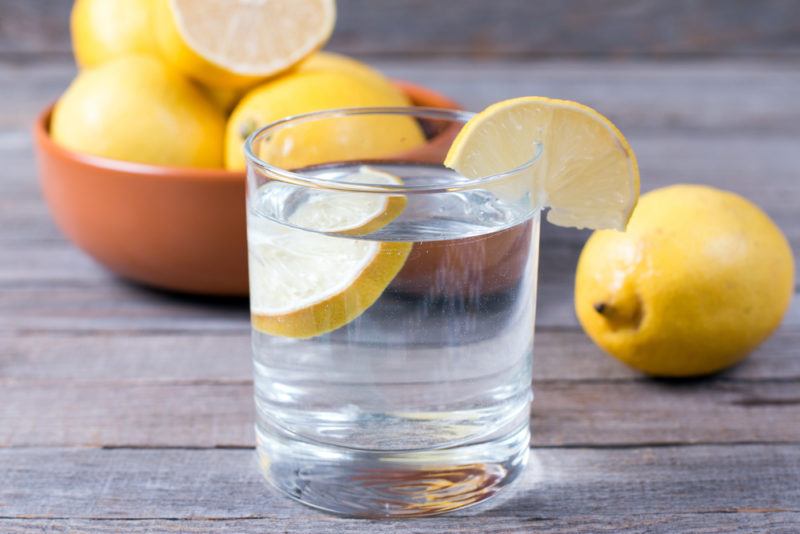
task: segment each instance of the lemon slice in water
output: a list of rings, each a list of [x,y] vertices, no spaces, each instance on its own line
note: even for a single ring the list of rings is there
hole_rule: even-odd
[[[310,199],[298,207],[290,218],[290,222],[319,231],[332,232],[354,236],[367,235],[385,226],[399,216],[405,208],[407,201],[406,196],[382,194],[345,192],[331,192]],[[397,176],[366,166],[361,166],[358,172],[347,176],[347,182],[363,184],[402,185],[402,180]]]
[[[309,338],[330,332],[354,320],[368,309],[380,296],[402,268],[413,245],[405,242],[384,242],[328,236],[318,232],[327,232],[351,235],[364,235],[375,231],[390,223],[402,213],[407,199],[398,195],[327,191],[319,196],[312,196],[292,212],[287,221],[290,225],[307,229],[303,230],[261,219],[251,220],[249,228],[249,247],[251,318],[254,329],[268,334],[296,338]],[[345,181],[353,183],[385,184],[403,184],[399,177],[367,167],[361,167],[359,171],[347,177]]]
[[[639,197],[639,173],[635,156],[626,139],[608,119],[591,108],[575,102],[538,97],[523,97],[496,103],[472,118],[462,129],[447,154],[445,165],[468,178],[480,178],[505,172],[523,165],[534,157],[539,144],[542,151],[540,157],[529,170],[534,205],[550,208],[546,218],[555,225],[596,229],[603,228],[624,229]]]

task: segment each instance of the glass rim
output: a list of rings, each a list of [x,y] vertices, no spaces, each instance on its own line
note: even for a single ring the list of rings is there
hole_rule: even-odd
[[[495,174],[446,185],[441,184],[412,186],[401,184],[376,184],[334,181],[314,177],[304,173],[288,170],[265,161],[255,154],[253,147],[256,141],[264,136],[288,126],[324,119],[353,116],[376,115],[394,115],[436,120],[458,121],[465,123],[477,114],[467,111],[441,108],[410,106],[411,107],[355,107],[330,109],[289,116],[272,122],[260,128],[249,135],[244,144],[244,151],[247,162],[273,176],[279,181],[308,188],[363,193],[400,194],[431,193],[443,193],[474,189],[487,183],[504,179],[519,173],[534,165],[542,155],[542,143],[536,143],[536,149],[532,158],[517,167]]]

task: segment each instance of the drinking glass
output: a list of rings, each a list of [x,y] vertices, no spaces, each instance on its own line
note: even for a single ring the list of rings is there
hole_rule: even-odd
[[[279,120],[252,134],[246,143],[248,236],[258,464],[269,483],[299,502],[331,512],[360,517],[403,517],[436,514],[476,504],[496,494],[519,476],[527,461],[540,211],[531,199],[536,158],[515,169],[479,179],[468,179],[442,165],[450,146],[471,112],[405,107],[328,110]]]

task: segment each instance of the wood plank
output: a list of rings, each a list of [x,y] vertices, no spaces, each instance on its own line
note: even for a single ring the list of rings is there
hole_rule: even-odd
[[[54,224],[49,221],[49,215],[43,214],[41,219],[45,222],[38,229],[38,239],[25,239],[26,230],[21,227],[16,239],[12,238],[2,244],[6,257],[0,259],[0,287],[24,284],[41,284],[45,286],[62,285],[68,286],[87,285],[101,283],[112,284],[117,283],[116,278],[90,257],[60,235]]]
[[[796,132],[800,127],[797,123],[800,104],[792,97],[800,79],[796,61],[764,60],[710,60],[687,62],[669,61],[590,61],[573,59],[528,61],[486,60],[381,60],[373,63],[392,77],[427,85],[457,100],[467,109],[477,111],[498,100],[525,95],[539,95],[578,100],[596,108],[613,119],[625,133],[678,131],[682,133],[715,132],[728,137],[748,130],[774,134]]]
[[[641,168],[643,192],[675,183],[701,183],[739,193],[763,208],[783,230],[795,248],[800,251],[800,220],[796,215],[796,203],[800,195],[800,170],[795,166],[796,137],[771,137],[754,134],[736,138],[726,138],[711,134],[692,136],[667,132],[653,135],[631,135],[630,139],[636,151]],[[9,183],[20,182],[24,184],[13,191],[10,184],[0,205],[0,212],[7,224],[0,228],[0,243],[24,244],[24,242],[51,239],[56,235],[40,195],[30,155],[23,153],[26,169],[19,174],[7,176]],[[587,234],[565,230],[549,230],[549,224],[542,232],[543,243],[566,240],[573,243],[582,242]]]
[[[784,231],[795,249],[800,251],[800,220],[796,216],[796,199],[800,197],[800,173],[795,164],[796,134],[782,134],[766,135],[746,129],[734,136],[717,132],[686,133],[667,130],[653,133],[639,132],[632,128],[630,139],[638,155],[641,167],[643,192],[676,182],[701,183],[734,191],[743,195],[762,207]],[[5,223],[0,228],[0,243],[21,248],[28,246],[41,247],[58,239],[58,235],[40,196],[30,150],[13,144],[14,148],[0,151],[10,170],[7,179],[3,181],[0,208]],[[576,245],[581,243],[588,234],[545,226],[542,235],[543,244],[567,242]]]
[[[43,331],[53,329],[62,331],[123,330],[233,330],[244,331],[247,316],[245,300],[209,299],[182,296],[144,289],[121,281],[60,237],[50,221],[42,216],[8,226],[0,225],[0,239],[6,254],[0,254],[0,331]],[[537,323],[542,328],[577,328],[572,301],[575,267],[586,233],[544,224],[540,257]],[[800,221],[788,206],[781,216],[796,257],[800,257]],[[800,303],[796,298],[783,322],[792,327],[800,325]],[[800,193],[785,196],[787,205],[800,197]],[[796,279],[800,280],[800,262],[796,262]],[[165,322],[164,317],[172,317],[173,321]]]
[[[149,289],[120,281],[89,263],[76,261],[79,266],[88,266],[91,272],[73,276],[67,271],[48,268],[45,253],[40,255],[44,262],[28,268],[12,260],[11,267],[0,259],[0,272],[23,272],[38,273],[38,277],[25,276],[21,280],[0,275],[0,332],[38,332],[55,331],[68,332],[123,331],[245,332],[248,328],[248,311],[246,299],[218,299],[173,294]],[[542,254],[538,295],[537,326],[541,328],[578,328],[572,302],[574,271],[579,250],[560,247],[550,248],[545,245]],[[800,299],[795,299],[783,320],[784,325],[791,328],[800,327]]]
[[[288,531],[388,531],[393,524],[333,520],[265,493],[245,450],[158,451],[49,449],[55,445],[93,446],[247,447],[252,445],[252,410],[246,304],[242,301],[212,301],[163,294],[120,283],[60,239],[36,193],[27,132],[20,130],[28,113],[65,81],[70,69],[60,65],[47,72],[21,67],[40,76],[28,99],[21,88],[7,105],[0,102],[0,154],[7,176],[0,184],[0,446],[49,448],[0,450],[0,531],[61,530],[134,531],[169,530],[202,532],[227,526],[238,531],[272,530],[277,525]],[[800,522],[798,486],[800,429],[791,423],[799,405],[797,342],[800,311],[797,299],[783,329],[747,363],[713,380],[673,383],[644,380],[600,353],[576,328],[570,301],[572,270],[583,234],[547,228],[544,235],[539,324],[545,328],[537,339],[534,444],[550,447],[603,446],[603,450],[545,449],[536,452],[540,470],[523,482],[523,492],[484,516],[419,522],[419,530],[487,531],[621,530],[796,531]],[[612,75],[601,74],[604,66],[554,66],[550,75],[532,70],[516,78],[511,64],[502,67],[518,92],[530,87],[588,94],[598,87],[597,103],[608,102],[620,123],[630,124],[634,146],[658,184],[676,180],[706,181],[737,190],[757,199],[784,228],[798,251],[800,224],[796,217],[800,178],[794,160],[800,106],[789,91],[799,74],[787,67],[746,68],[737,79],[732,69],[699,66],[671,71],[701,95],[695,103],[652,64],[638,71],[622,69],[626,81],[615,94]],[[452,69],[465,97],[476,105],[503,89],[496,83],[489,89],[466,64]],[[642,444],[735,443],[781,441],[787,446],[708,446],[640,448]],[[423,79],[437,76],[436,61],[417,69],[394,63]],[[652,95],[665,84],[668,105],[655,104]],[[449,84],[446,68],[435,83]],[[739,88],[712,97],[727,84]],[[584,462],[577,453],[599,454]]]
[[[383,1],[378,9],[373,0],[344,0],[339,3],[339,21],[331,44],[335,48],[351,52],[377,54],[415,54],[423,57],[446,54],[490,57],[511,55],[530,56],[661,56],[706,54],[796,53],[800,45],[792,23],[800,14],[799,6],[774,0],[759,3],[758,8],[745,0],[724,1],[704,0],[667,5],[656,0],[567,0],[530,3],[523,0],[498,0],[489,4],[480,0],[460,0],[455,7],[434,10],[426,0]]]
[[[582,331],[536,329],[534,356],[534,376],[536,381],[607,381],[644,380],[648,382],[642,375],[603,353]],[[715,380],[728,381],[772,380],[793,381],[800,381],[800,359],[797,354],[800,343],[800,331],[789,327],[782,327],[741,364],[717,376]]]
[[[534,445],[563,445],[610,446],[648,443],[657,444],[779,442],[800,442],[800,425],[789,424],[796,416],[800,402],[798,383],[741,383],[716,381],[712,379],[695,382],[672,382],[646,381],[611,384],[601,383],[547,382],[539,384],[534,380],[534,392],[536,399],[533,404],[532,427]]]
[[[201,383],[132,385],[123,383],[86,384],[60,381],[26,382],[3,384],[0,441],[0,447],[41,446],[134,446],[199,447],[254,446],[252,386],[248,384],[223,384],[205,385]]]
[[[672,534],[676,532],[701,532],[705,534],[751,534],[755,532],[768,532],[776,534],[795,534],[800,525],[800,513],[756,509],[752,510],[679,514],[655,514],[645,513],[615,516],[590,515],[567,517],[547,517],[536,515],[535,512],[495,514],[490,517],[465,517],[451,516],[405,522],[401,528],[397,522],[329,519],[318,516],[299,519],[289,518],[278,520],[271,518],[252,517],[228,520],[210,519],[154,519],[150,520],[128,519],[0,519],[0,530],[6,534],[49,533],[73,533],[117,534],[121,532],[132,534],[170,533],[193,534],[216,532],[235,532],[241,534],[262,534],[280,529],[284,532],[321,534],[384,533],[405,532],[411,534],[426,534],[433,531],[463,534],[484,534],[488,532],[503,534],[528,534],[534,529],[537,534],[567,533],[623,532],[631,534]]]
[[[225,383],[249,381],[252,377],[249,332],[207,333],[88,333],[84,334],[49,332],[0,337],[0,379],[4,383],[40,382],[45,381],[55,382],[160,384]],[[534,375],[537,381],[611,381],[641,380],[642,376],[601,352],[582,332],[575,330],[549,330],[539,328],[535,340]],[[718,377],[719,381],[800,381],[800,360],[797,356],[797,348],[800,344],[800,330],[783,327],[744,362]]]
[[[611,446],[647,443],[654,444],[772,442],[800,443],[800,424],[787,424],[797,412],[800,401],[798,382],[743,382],[711,379],[693,382],[625,381],[606,382],[534,381],[533,443],[538,446]],[[218,380],[207,383],[201,380],[173,383],[117,381],[93,382],[54,380],[12,380],[2,383],[0,422],[0,447],[76,446],[145,447],[197,447],[252,446],[253,404],[250,380]],[[243,366],[248,354],[228,356],[244,360],[235,365]]]
[[[91,333],[83,335],[52,333],[0,337],[0,383],[25,382],[106,383],[169,383],[176,384],[248,382],[252,380],[252,367],[250,359],[250,332],[213,333]]]
[[[41,332],[142,331],[245,332],[249,330],[247,299],[212,299],[171,294],[147,289],[119,281],[81,256],[78,251],[64,250],[64,244],[54,245],[42,242],[28,247],[14,243],[10,256],[0,257],[0,332]],[[541,261],[542,276],[539,297],[538,324],[542,326],[575,326],[576,322],[570,301],[573,274],[578,250],[568,247],[554,247]]]
[[[443,59],[365,59],[390,76],[425,84],[446,94],[462,103],[466,109],[478,110],[500,99],[523,95],[537,94],[578,100],[594,106],[614,119],[625,132],[677,130],[684,132],[715,131],[728,136],[747,130],[775,134],[799,131],[800,104],[794,96],[800,77],[796,60],[760,59],[720,59],[688,62],[678,61],[653,61],[527,60],[523,61]],[[59,60],[25,63],[5,62],[0,59],[0,78],[15,81],[5,85],[5,97],[0,105],[0,147],[26,138],[28,124],[37,113],[61,93],[76,71],[71,61]],[[21,128],[22,134],[9,135],[12,127]]]
[[[69,84],[76,71],[71,59],[61,59],[54,61],[37,61],[33,63],[4,61],[0,57],[0,78],[3,84],[4,101],[0,106],[0,146],[17,146],[23,137],[19,134],[12,136],[8,134],[11,126],[25,128],[18,131],[24,135],[28,133],[27,129],[33,122],[34,117],[48,104],[52,103]],[[8,19],[4,14],[1,24]]]
[[[55,331],[184,331],[207,332],[231,331],[246,332],[249,328],[249,314],[246,299],[206,298],[172,294],[148,289],[124,282],[112,283],[107,274],[88,284],[54,284],[38,283],[28,286],[4,287],[0,296],[0,331],[23,331],[32,332]]]
[[[775,517],[776,524],[796,525],[800,490],[800,449],[794,445],[724,447],[710,446],[625,449],[533,449],[531,462],[515,491],[475,518],[475,511],[447,517],[412,522],[418,532],[447,530],[461,532],[482,524],[485,530],[538,528],[540,522],[596,521],[612,522],[626,516],[635,524],[641,515],[641,528],[651,523],[663,530],[667,515],[728,514],[730,523],[765,522],[768,513],[787,514]],[[355,521],[327,516],[299,505],[267,488],[257,471],[252,450],[178,450],[0,449],[0,513],[4,519],[141,519],[270,521],[274,529],[289,531],[337,532],[366,527],[375,532],[396,528],[396,523]]]
[[[338,0],[337,27],[330,45],[336,49],[353,53],[439,55],[477,55],[487,57],[503,55],[543,56],[657,56],[725,54],[796,54],[800,45],[794,23],[800,15],[800,9],[794,1],[764,0],[755,4],[746,0],[698,0],[667,4],[654,0],[567,0],[530,3],[519,0],[496,0],[490,4],[479,0],[460,0],[444,9],[434,9],[427,0]],[[2,0],[4,15],[0,22],[0,52],[7,55],[56,54],[64,56],[69,52],[68,0]]]
[[[4,284],[0,290],[0,333],[84,332],[245,332],[249,328],[247,300],[243,299],[216,299],[172,294],[144,288],[124,282],[112,283],[108,275],[103,275],[98,281],[85,283],[66,283],[56,280],[52,283]],[[547,280],[543,271],[538,295],[537,326],[541,328],[577,328],[572,301],[572,282]],[[783,320],[785,326],[793,328],[800,326],[800,300],[795,298]],[[563,278],[562,273],[554,273],[553,278]],[[565,264],[564,269],[574,269],[573,265]]]
[[[13,233],[4,247],[8,254],[0,257],[0,331],[134,331],[138,330],[201,331],[242,331],[246,330],[247,306],[246,300],[209,299],[182,296],[149,290],[120,281],[58,236],[49,221],[39,225],[32,221],[27,234],[38,233],[42,240],[25,241]],[[575,266],[586,233],[544,225],[540,259],[537,325],[542,328],[577,328],[572,301]],[[796,298],[783,321],[786,326],[795,327],[800,325],[800,303]],[[800,219],[793,227],[795,236],[790,236],[796,256],[800,257]],[[800,281],[800,262],[796,262],[796,278]],[[785,213],[785,220],[797,220],[791,213]],[[5,232],[0,224],[0,236]],[[31,226],[42,231],[30,230]]]

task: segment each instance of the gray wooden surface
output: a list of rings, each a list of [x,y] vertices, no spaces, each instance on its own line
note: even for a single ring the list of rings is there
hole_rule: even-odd
[[[709,380],[671,382],[647,380],[600,353],[579,330],[571,307],[573,267],[586,233],[544,227],[535,365],[532,463],[518,489],[493,507],[442,518],[400,522],[372,522],[331,518],[278,497],[263,485],[254,467],[247,308],[245,301],[187,298],[146,290],[116,279],[64,241],[49,218],[38,191],[29,135],[31,117],[64,88],[73,72],[68,59],[0,61],[0,407],[0,532],[526,532],[797,532],[800,527],[800,311],[797,298],[779,331],[744,364]],[[787,233],[796,255],[800,250],[800,69],[796,59],[737,59],[682,62],[540,61],[384,60],[378,65],[395,77],[423,82],[454,97],[473,110],[510,95],[539,94],[582,100],[608,114],[627,134],[640,159],[644,190],[679,181],[706,183],[740,192],[759,203]]]
[[[621,57],[750,56],[763,53],[772,56],[797,56],[800,51],[800,2],[792,0],[338,0],[337,24],[331,43],[332,48],[349,54],[490,57]],[[17,57],[34,54],[67,57],[69,53],[68,15],[72,0],[0,0],[0,56]]]

